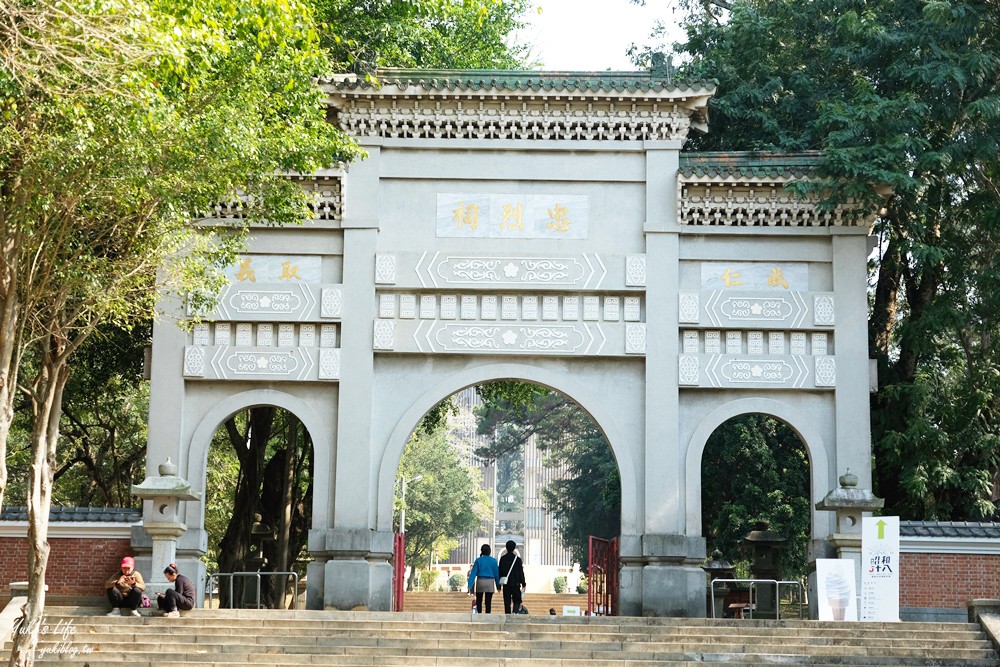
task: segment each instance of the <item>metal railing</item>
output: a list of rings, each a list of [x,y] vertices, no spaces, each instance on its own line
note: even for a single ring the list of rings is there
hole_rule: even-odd
[[[773,586],[775,591],[775,618],[780,621],[781,605],[781,599],[780,595],[782,586],[790,586],[798,589],[798,618],[802,618],[804,590],[801,582],[797,581],[762,579],[716,579],[711,581],[711,617],[716,618],[715,600],[716,596],[716,584],[749,584],[749,600],[746,609],[749,619],[753,619],[753,611],[755,607],[755,592],[758,585]]]
[[[228,587],[230,608],[235,608],[234,601],[233,580],[237,577],[256,578],[255,609],[261,609],[261,577],[293,577],[292,609],[297,609],[298,601],[298,574],[294,572],[240,572],[224,573],[220,572],[206,575],[206,589],[208,593],[208,604],[211,609],[213,605],[213,592],[215,588],[213,584],[224,578],[228,578]]]

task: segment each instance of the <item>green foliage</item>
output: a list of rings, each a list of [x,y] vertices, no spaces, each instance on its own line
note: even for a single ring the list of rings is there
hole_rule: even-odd
[[[453,592],[465,589],[467,582],[466,578],[459,574],[453,574],[448,579],[449,590]]]
[[[464,464],[448,441],[446,431],[442,428],[432,433],[416,432],[407,443],[399,466],[395,502],[397,516],[403,507],[402,482],[420,476],[419,481],[408,482],[406,486],[405,511],[406,562],[415,569],[421,563],[426,564],[433,550],[438,550],[441,559],[457,543],[456,538],[478,527],[481,521],[492,514],[489,497],[481,488],[477,472]]]
[[[396,67],[434,69],[508,69],[525,67],[528,48],[522,45],[511,44],[510,37],[522,24],[521,17],[530,5],[529,0],[517,0],[502,2],[438,2],[436,6],[402,0],[315,0],[317,16],[329,26],[323,42],[338,67],[351,67],[355,72],[370,73],[380,67]]]
[[[419,575],[420,583],[420,591],[432,591],[436,590],[436,582],[440,573],[440,572],[432,570],[421,570]]]
[[[560,594],[564,593],[567,588],[567,577],[563,576],[558,576],[553,579],[553,589],[555,593]]]
[[[620,534],[621,486],[618,468],[609,444],[593,419],[575,401],[540,386],[521,382],[494,383],[479,392],[487,401],[477,411],[477,429],[480,434],[492,434],[490,445],[475,452],[482,458],[502,462],[512,453],[520,454],[526,442],[534,435],[538,448],[546,453],[544,464],[548,467],[564,467],[567,475],[550,483],[542,492],[544,504],[557,520],[560,539],[576,560],[586,569],[588,557],[588,536],[610,539]]]
[[[589,587],[589,582],[586,576],[581,576],[578,584],[576,588],[576,594],[587,594]]]
[[[793,578],[805,574],[811,512],[808,456],[796,434],[783,423],[767,416],[754,414],[731,419],[721,425],[709,438],[702,457],[702,534],[706,537],[708,550],[719,549],[726,560],[736,563],[742,553],[742,539],[761,520],[768,521],[771,530],[787,538],[781,557],[784,578]]]
[[[994,514],[993,485],[998,472],[997,421],[1000,372],[994,341],[998,340],[996,275],[997,215],[1000,205],[996,156],[1000,147],[1000,4],[978,0],[899,2],[884,0],[862,3],[831,0],[803,3],[792,0],[741,0],[731,3],[692,3],[682,79],[715,78],[719,89],[711,103],[712,133],[689,141],[688,148],[699,150],[821,150],[823,183],[837,197],[864,197],[878,210],[876,186],[889,186],[894,190],[877,222],[878,252],[873,261],[870,324],[872,356],[879,362],[879,389],[872,401],[873,445],[877,494],[886,498],[886,511],[911,519],[979,519]],[[722,19],[704,10],[730,5]]]

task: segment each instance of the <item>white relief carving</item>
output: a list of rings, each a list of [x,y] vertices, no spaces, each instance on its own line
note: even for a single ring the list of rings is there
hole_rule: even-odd
[[[495,320],[497,316],[497,296],[482,296],[481,313],[481,318],[485,320]]]
[[[595,296],[585,296],[583,299],[583,319],[586,321],[595,321],[599,319],[600,315],[600,298]]]
[[[205,348],[201,346],[186,346],[184,354],[183,375],[186,377],[203,377],[205,369],[205,361],[206,357]]]
[[[396,284],[396,279],[397,260],[395,254],[376,254],[375,279],[376,284]]]
[[[449,320],[453,320],[457,318],[457,311],[458,305],[457,300],[457,296],[453,295],[442,295],[440,302],[440,315],[441,319]]]
[[[272,351],[267,353],[238,351],[225,358],[224,367],[237,377],[246,376],[295,378],[297,373],[301,380],[302,367],[304,359],[296,350],[285,352]]]
[[[752,182],[726,183],[721,187],[712,183],[687,181],[680,184],[678,222],[683,225],[746,227],[812,227],[853,226],[870,222],[871,218],[854,215],[860,207],[858,202],[849,200],[830,211],[820,209],[821,197],[815,194],[792,193],[785,188],[786,178],[768,178],[769,183],[754,178]]]
[[[318,378],[321,380],[339,380],[341,369],[341,349],[330,348],[332,349],[319,349],[319,356]]]
[[[823,333],[812,333],[812,356],[826,356],[828,353],[828,341],[827,334]]]
[[[405,294],[400,295],[399,312],[399,317],[402,319],[414,319],[416,316],[416,296],[412,294]]]
[[[626,260],[626,268],[625,285],[632,287],[645,287],[647,278],[646,275],[646,255],[642,254],[627,255]]]
[[[314,347],[316,343],[315,330],[315,324],[302,324],[299,328],[299,347]]]
[[[734,383],[758,383],[783,384],[794,376],[794,369],[783,361],[775,360],[743,360],[737,359],[724,362],[721,371],[723,376]]]
[[[699,356],[684,354],[679,357],[678,374],[678,381],[680,385],[690,386],[699,384],[700,380],[700,367]]]
[[[503,296],[501,303],[501,318],[504,320],[513,320],[517,319],[517,312],[518,298],[515,296]]]
[[[464,320],[474,320],[477,316],[477,296],[464,295],[461,297],[460,312],[460,317]]]
[[[386,319],[394,318],[396,314],[396,301],[395,294],[387,293],[383,293],[379,295],[379,317]]]
[[[503,342],[505,345],[512,346],[516,344],[518,340],[518,336],[516,332],[510,329],[508,329],[503,332],[502,337]]]
[[[620,297],[604,297],[604,320],[618,322],[621,316],[620,311]]]
[[[579,297],[573,296],[568,296],[563,298],[563,319],[569,321],[575,321],[579,319]]]
[[[320,334],[320,348],[336,348],[337,329],[336,325],[329,325],[325,324],[321,325]]]
[[[193,336],[193,344],[197,346],[207,346],[209,343],[209,325],[206,323],[199,323],[194,325],[192,332]]]
[[[273,346],[273,325],[269,323],[257,324],[257,347],[269,347]]]
[[[231,344],[231,325],[228,323],[215,323],[215,329],[214,346],[227,346]]]
[[[517,278],[521,269],[518,266],[511,262],[508,262],[503,268],[503,272],[505,277],[511,279]]]
[[[528,321],[538,320],[538,304],[536,296],[525,296],[522,300],[522,319]]]
[[[781,356],[785,355],[785,342],[784,333],[779,331],[771,331],[768,336],[768,352],[770,355]]]
[[[373,345],[373,349],[380,350],[394,350],[395,324],[395,320],[375,320],[374,324]]]
[[[326,318],[340,318],[342,315],[342,290],[338,288],[323,288],[321,291],[321,317]]]
[[[638,297],[624,297],[624,317],[625,321],[638,322],[641,318],[641,299]]]
[[[732,355],[740,353],[742,348],[742,337],[740,331],[726,331],[726,354]]]
[[[228,293],[228,298],[220,304],[220,309],[229,314],[241,315],[280,314],[286,315],[300,310],[303,306],[301,292],[288,290],[252,290],[231,288]]]
[[[642,323],[626,323],[625,340],[625,353],[641,355],[646,353],[646,326]]]
[[[679,304],[679,321],[682,323],[691,323],[696,324],[700,322],[700,295],[696,292],[681,292],[678,294]]]
[[[784,319],[791,315],[794,309],[791,303],[780,297],[767,298],[751,297],[732,297],[723,300],[719,305],[721,312],[732,320],[771,321]]]
[[[835,303],[833,295],[814,295],[814,324],[818,326],[833,326],[835,323]]]
[[[550,321],[559,319],[559,297],[553,296],[544,296],[542,302],[542,319]]]
[[[717,331],[705,331],[705,353],[711,355],[716,355],[721,354],[721,332]]]
[[[699,344],[699,335],[697,331],[686,330],[682,332],[683,346],[682,345],[684,354],[694,355],[698,354]]]
[[[747,345],[748,353],[752,355],[764,355],[763,332],[759,331],[749,331],[747,334]]]
[[[278,329],[278,346],[286,348],[294,346],[294,335],[295,327],[291,324],[279,324]]]
[[[420,295],[420,319],[435,319],[436,315],[436,297],[432,295]]]
[[[500,348],[497,339],[498,327],[468,326],[452,331],[452,341],[460,347],[467,348],[471,350],[492,350]]]
[[[544,351],[568,347],[569,343],[569,335],[567,330],[544,327],[534,327],[530,328],[520,328],[520,333],[525,337],[520,348],[530,351]]]
[[[252,346],[253,342],[252,337],[252,325],[248,323],[237,323],[236,328],[236,346],[241,347],[247,347]]]
[[[790,353],[794,356],[806,355],[806,334],[803,332],[792,332],[790,336]]]
[[[815,372],[815,385],[818,387],[836,387],[836,366],[835,357],[831,356],[814,356]]]
[[[500,260],[488,260],[477,258],[472,258],[457,262],[452,267],[454,277],[463,278],[470,281],[498,281],[500,277],[498,272],[500,263]]]
[[[525,282],[557,282],[562,281],[571,275],[570,267],[567,263],[555,260],[548,259],[538,260],[528,260],[526,259],[521,261],[525,268],[525,272],[523,278]]]

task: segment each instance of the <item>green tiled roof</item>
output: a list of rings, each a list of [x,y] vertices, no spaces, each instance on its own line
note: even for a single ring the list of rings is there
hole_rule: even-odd
[[[783,178],[806,178],[814,175],[820,160],[819,152],[788,153],[712,152],[710,153],[681,153],[679,160],[679,174],[684,177],[711,177],[760,179]]]
[[[376,74],[380,86],[394,85],[399,87],[419,86],[428,91],[486,91],[493,90],[526,92],[532,91],[629,92],[637,93],[650,92],[678,92],[707,93],[715,90],[715,82],[702,81],[679,84],[660,76],[655,76],[648,71],[590,72],[516,70],[436,70],[414,69],[380,69]],[[333,79],[325,81],[338,89],[374,88],[372,84],[359,79]]]

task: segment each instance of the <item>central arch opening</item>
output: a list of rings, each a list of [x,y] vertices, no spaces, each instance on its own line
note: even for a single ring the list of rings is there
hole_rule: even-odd
[[[407,590],[465,591],[469,569],[485,543],[495,557],[504,553],[507,542],[514,542],[522,559],[529,594],[587,593],[588,537],[615,538],[621,531],[622,484],[618,464],[604,431],[588,411],[570,397],[542,384],[517,380],[499,380],[469,386],[443,399],[425,414],[412,433],[402,455],[396,477],[394,529],[406,533]],[[444,517],[441,503],[453,490],[442,490],[442,478],[461,479],[453,472],[456,466],[463,468],[466,491]],[[429,512],[420,507],[438,500],[437,509]],[[468,528],[456,530],[463,520]],[[451,516],[463,519],[452,523]]]

